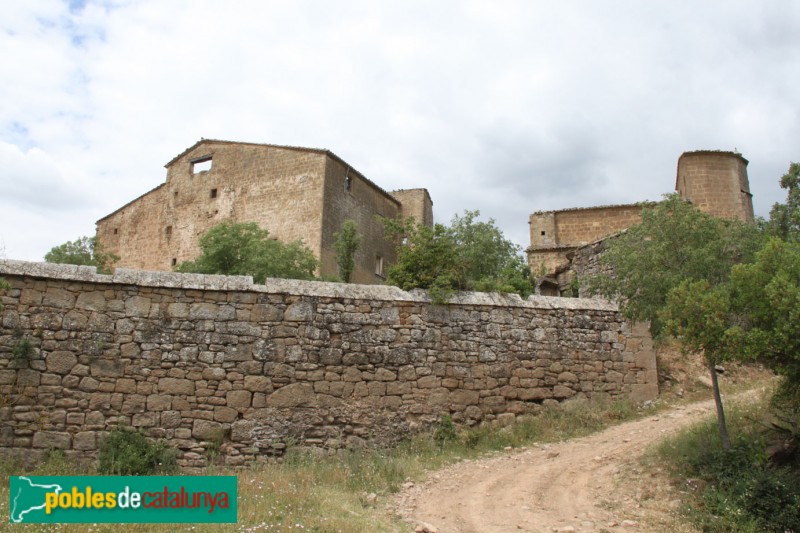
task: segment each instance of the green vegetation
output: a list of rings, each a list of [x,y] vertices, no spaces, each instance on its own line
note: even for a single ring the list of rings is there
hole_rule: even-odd
[[[361,239],[358,234],[355,222],[348,218],[342,225],[341,230],[334,234],[334,248],[336,252],[336,258],[339,271],[340,280],[346,283],[350,282],[355,265],[354,256],[361,243]]]
[[[485,426],[469,429],[445,421],[430,432],[416,434],[393,448],[344,450],[334,455],[321,455],[291,448],[283,460],[254,464],[243,470],[234,470],[213,466],[197,473],[207,475],[238,475],[239,521],[237,525],[171,525],[129,524],[124,527],[131,532],[195,531],[200,532],[235,531],[282,531],[293,530],[365,532],[382,531],[408,531],[408,525],[384,510],[387,500],[409,480],[416,481],[423,479],[427,472],[466,458],[480,457],[489,453],[503,453],[504,448],[556,441],[586,435],[618,422],[636,417],[641,413],[628,401],[591,404],[575,400],[543,409],[539,415],[518,418],[518,422],[504,428]],[[35,475],[72,475],[97,473],[93,468],[64,460],[62,454],[54,454],[51,460],[26,474]],[[85,531],[85,525],[20,525],[15,527],[21,531],[47,531],[72,532]],[[0,488],[0,515],[8,516],[8,478]],[[2,471],[15,474],[24,472],[18,467],[0,461]],[[119,525],[93,526],[92,531],[115,531]]]
[[[770,460],[768,453],[771,435],[760,423],[768,406],[761,402],[751,402],[749,406],[740,406],[730,411],[730,423],[737,435],[730,449],[724,449],[714,437],[715,427],[712,421],[695,426],[664,442],[648,461],[667,466],[674,484],[680,486],[684,501],[684,517],[694,524],[702,531],[712,533],[742,533],[800,531],[800,471],[796,462],[793,466],[778,466]]]
[[[54,247],[44,256],[46,262],[53,263],[96,266],[98,273],[106,274],[110,274],[112,265],[119,260],[119,256],[104,251],[101,245],[97,243],[96,237],[91,237],[83,236],[74,241],[70,241]]]
[[[118,427],[111,431],[103,440],[100,447],[98,462],[98,473],[109,475],[152,475],[158,473],[167,473],[176,469],[177,451],[161,442],[153,442],[137,430],[125,427]]]
[[[756,226],[739,221],[716,218],[701,211],[675,194],[670,194],[661,202],[652,207],[645,208],[642,213],[642,223],[629,229],[618,237],[607,241],[608,247],[600,260],[613,269],[614,277],[600,276],[587,280],[589,292],[610,298],[619,298],[622,310],[627,318],[637,321],[650,321],[653,334],[659,337],[663,332],[659,313],[666,305],[668,292],[686,280],[707,281],[710,286],[717,286],[729,280],[732,265],[752,260],[763,242],[763,237]]]
[[[770,214],[770,220],[767,226],[770,233],[785,241],[794,242],[800,242],[800,163],[791,163],[787,172],[780,180],[780,186],[787,191],[787,200],[785,204],[778,203],[774,204]]]
[[[729,324],[725,306],[728,302],[727,287],[733,265],[752,260],[764,239],[757,226],[739,221],[716,218],[700,211],[673,193],[659,204],[643,210],[641,223],[609,242],[609,247],[601,260],[612,268],[614,277],[599,276],[589,281],[589,291],[611,298],[618,298],[623,315],[635,321],[647,320],[655,337],[673,334],[681,341],[684,350],[702,352],[711,376],[718,417],[720,438],[726,448],[730,445],[715,366],[731,352],[726,349],[724,336]]]
[[[176,270],[180,272],[231,275],[251,275],[256,283],[264,283],[266,278],[313,279],[317,265],[317,261],[312,252],[299,240],[287,244],[271,238],[267,230],[262,229],[255,223],[238,223],[226,221],[213,227],[199,239],[199,243],[202,253],[197,259],[181,263]]]
[[[471,291],[517,293],[525,297],[534,292],[529,269],[521,254],[520,247],[505,238],[492,219],[487,222],[478,222],[479,211],[465,211],[464,217],[454,216],[449,227],[436,223],[433,228],[414,223],[412,219],[401,221],[389,220],[385,221],[387,233],[397,238],[397,263],[388,270],[388,282],[405,290],[416,288],[428,289],[435,303],[443,303],[457,291]]]

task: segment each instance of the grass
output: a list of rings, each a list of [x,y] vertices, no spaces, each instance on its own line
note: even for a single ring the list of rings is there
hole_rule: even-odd
[[[767,440],[762,421],[769,408],[767,399],[729,405],[727,414],[729,429],[734,438],[732,450],[722,450],[714,418],[694,426],[667,440],[645,458],[646,466],[652,469],[657,464],[666,467],[676,492],[680,495],[683,520],[691,523],[701,531],[712,533],[752,533],[769,531],[784,532],[800,532],[800,465],[779,468],[768,461],[766,451]]]
[[[206,531],[287,531],[343,532],[408,531],[409,526],[385,508],[391,496],[406,482],[423,480],[428,472],[459,460],[538,443],[552,442],[589,434],[614,424],[646,414],[629,401],[603,402],[572,401],[544,409],[538,416],[519,417],[516,423],[503,428],[487,426],[467,429],[456,426],[446,418],[434,431],[418,434],[392,448],[380,449],[342,450],[335,454],[322,456],[305,451],[290,450],[282,460],[259,463],[238,471],[212,466],[203,471],[203,475],[238,475],[238,524],[223,525],[181,524],[165,525],[133,524],[125,525],[126,532]],[[46,525],[8,525],[7,520],[9,511],[8,480],[6,476],[0,489],[0,530],[26,531],[101,532],[117,531],[120,527],[114,524]],[[3,472],[31,475],[96,475],[95,467],[79,468],[60,453],[52,453],[47,461],[32,471],[6,464],[0,466]]]

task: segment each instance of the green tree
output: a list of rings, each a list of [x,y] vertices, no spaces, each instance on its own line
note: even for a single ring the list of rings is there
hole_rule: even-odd
[[[260,228],[256,223],[240,223],[225,221],[213,227],[200,238],[199,243],[202,254],[194,260],[182,262],[176,270],[180,272],[232,275],[251,275],[256,283],[263,283],[267,277],[298,279],[313,279],[318,263],[312,252],[299,240],[288,243],[283,243],[270,237],[268,231]]]
[[[712,286],[708,280],[693,280],[687,279],[668,292],[666,306],[659,312],[666,332],[675,336],[681,342],[682,348],[686,351],[702,353],[710,373],[717,415],[718,429],[723,448],[731,449],[731,442],[727,429],[723,404],[721,398],[716,367],[721,362],[731,356],[731,337],[729,329],[731,322],[731,308],[728,284]]]
[[[752,260],[764,239],[757,226],[740,221],[717,218],[702,212],[676,194],[670,194],[661,202],[652,207],[645,208],[642,213],[642,223],[607,241],[607,248],[600,261],[612,270],[613,276],[599,275],[586,280],[589,292],[620,301],[621,310],[627,318],[636,321],[649,321],[654,336],[662,334],[659,312],[665,307],[669,291],[687,280],[706,280],[712,288],[728,280],[732,265]]]
[[[334,246],[340,279],[346,283],[350,283],[355,264],[354,256],[362,241],[357,230],[356,223],[350,219],[346,219],[343,224],[340,231],[334,234]]]
[[[709,370],[716,406],[720,437],[725,448],[730,446],[716,370],[717,363],[729,354],[727,349],[730,308],[727,285],[733,265],[752,260],[763,239],[757,227],[740,221],[716,218],[700,211],[673,193],[653,207],[643,209],[642,223],[610,241],[601,261],[612,269],[612,276],[599,276],[589,280],[589,291],[619,300],[621,311],[628,319],[650,321],[651,332],[656,336],[672,333],[681,341],[684,350],[702,352]]]
[[[800,242],[786,242],[772,237],[757,255],[756,260],[749,264],[735,266],[731,276],[731,302],[733,314],[730,335],[739,350],[749,357],[758,360],[783,377],[780,394],[800,405]]]
[[[781,177],[780,184],[782,188],[787,190],[787,199],[785,203],[777,203],[773,205],[770,215],[770,220],[768,224],[771,233],[786,241],[796,242],[800,242],[800,163],[790,163],[789,170]]]
[[[429,289],[433,301],[443,303],[456,291],[515,292],[525,296],[529,295],[533,289],[527,265],[521,255],[520,247],[505,238],[492,219],[486,222],[478,222],[479,211],[465,211],[463,218],[455,214],[449,226],[435,224],[433,228],[414,223],[412,219],[401,221],[386,220],[387,233],[395,236],[398,242],[397,263],[388,270],[388,282],[406,290],[416,288]]]
[[[54,263],[93,266],[97,267],[97,272],[107,274],[111,273],[111,268],[114,263],[119,260],[119,256],[105,251],[102,246],[97,243],[96,237],[91,237],[83,236],[74,241],[70,241],[54,247],[44,256],[45,262]]]

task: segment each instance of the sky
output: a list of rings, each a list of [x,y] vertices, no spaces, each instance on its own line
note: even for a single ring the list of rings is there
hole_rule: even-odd
[[[507,237],[524,247],[529,244],[527,217],[534,211],[656,200],[674,188],[677,159],[683,152],[703,149],[737,151],[750,161],[748,169],[756,214],[767,217],[772,204],[786,199],[778,181],[800,154],[800,2],[793,0],[738,0],[470,1],[335,1],[27,0],[0,2],[0,256],[39,261],[51,247],[95,232],[95,221],[166,180],[165,163],[202,138],[327,148],[386,190],[423,187],[430,190],[438,223],[469,208],[495,220]]]

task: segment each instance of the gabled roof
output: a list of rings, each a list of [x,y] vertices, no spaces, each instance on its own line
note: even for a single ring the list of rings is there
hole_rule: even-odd
[[[326,156],[337,161],[358,175],[358,177],[373,187],[389,199],[400,205],[400,202],[388,192],[369,179],[351,165],[330,150],[326,149],[262,143],[243,142],[201,138],[201,139],[169,161],[164,168],[168,168],[178,160],[199,146],[208,143],[232,145],[242,145],[289,150],[307,153],[313,153]]]

